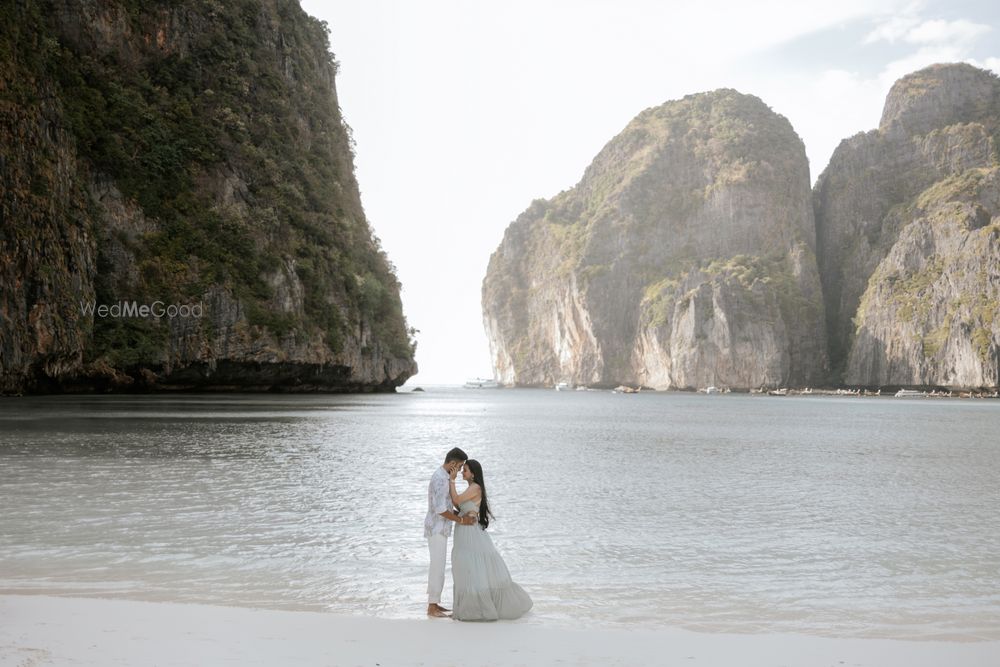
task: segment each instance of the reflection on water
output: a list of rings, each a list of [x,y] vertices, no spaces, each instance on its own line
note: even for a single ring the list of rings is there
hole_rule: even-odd
[[[0,590],[327,610],[395,617],[419,616],[425,597],[427,554],[422,532],[427,480],[448,449],[458,445],[482,462],[497,520],[490,529],[513,574],[535,599],[535,611],[520,622],[676,625],[700,630],[801,632],[826,635],[1000,639],[1000,446],[1000,402],[680,395],[519,390],[477,391],[438,388],[423,394],[344,396],[209,395],[17,398],[0,401]]]

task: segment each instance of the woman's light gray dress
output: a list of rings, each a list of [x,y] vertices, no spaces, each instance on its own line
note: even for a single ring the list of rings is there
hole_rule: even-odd
[[[519,618],[532,607],[532,600],[524,590],[512,580],[503,559],[497,551],[489,534],[477,523],[470,526],[455,525],[452,555],[452,570],[454,585],[453,618],[463,621],[488,621]],[[478,502],[466,501],[461,504],[459,513],[478,512]]]

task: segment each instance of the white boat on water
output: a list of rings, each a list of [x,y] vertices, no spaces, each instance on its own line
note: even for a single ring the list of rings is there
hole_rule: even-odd
[[[467,381],[463,386],[470,389],[484,389],[499,388],[500,385],[493,379],[478,378],[478,377]]]
[[[926,396],[926,392],[919,391],[910,389],[901,389],[896,392],[895,397],[922,397]]]
[[[555,385],[555,389],[558,391],[566,391],[571,390],[571,386],[566,382],[560,382]]]
[[[708,395],[717,394],[721,393],[719,389],[714,386],[710,386],[701,391],[704,391],[702,392]]]

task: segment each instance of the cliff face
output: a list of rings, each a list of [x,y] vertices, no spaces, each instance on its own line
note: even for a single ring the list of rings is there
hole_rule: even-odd
[[[416,372],[411,342],[401,310],[399,285],[364,216],[354,175],[349,131],[340,117],[334,82],[336,69],[323,25],[307,16],[292,0],[242,0],[230,3],[38,0],[0,9],[0,169],[0,392],[123,389],[171,389],[391,390]],[[177,316],[101,316],[95,307],[120,304],[186,306]]]
[[[896,82],[888,96],[879,129],[843,141],[814,188],[819,260],[833,365],[844,382],[851,385],[930,385],[974,387],[997,386],[1000,321],[995,317],[1000,303],[1000,252],[998,241],[997,139],[1000,128],[1000,79],[968,65],[936,65],[909,75]]]
[[[756,98],[728,90],[691,96],[643,112],[601,151],[575,187],[547,201],[536,201],[509,228],[490,262],[483,286],[484,320],[498,378],[503,384],[546,385],[561,381],[598,386],[636,384],[661,388],[695,388],[713,384],[738,388],[816,383],[824,376],[826,363],[820,287],[814,252],[815,241],[807,162],[802,144],[788,122]]]

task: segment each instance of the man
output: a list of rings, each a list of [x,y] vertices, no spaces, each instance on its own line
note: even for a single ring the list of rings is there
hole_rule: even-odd
[[[428,583],[428,600],[427,615],[433,617],[447,617],[449,610],[440,605],[445,578],[447,542],[452,530],[452,522],[470,526],[475,521],[474,517],[460,517],[453,508],[449,487],[449,483],[457,474],[468,458],[464,451],[456,447],[448,452],[444,464],[435,471],[430,480],[428,491],[428,510],[425,520],[425,536],[428,540],[430,555],[430,563]]]

